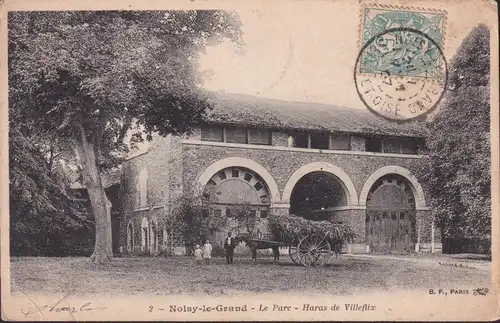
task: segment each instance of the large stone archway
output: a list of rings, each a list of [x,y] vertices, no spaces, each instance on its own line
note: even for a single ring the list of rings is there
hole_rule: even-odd
[[[215,244],[221,247],[227,232],[235,234],[247,232],[257,235],[262,235],[268,232],[267,220],[272,205],[280,202],[280,195],[276,184],[270,174],[261,166],[253,161],[241,158],[227,158],[209,166],[198,179],[198,187],[203,189],[204,202],[209,208],[208,213],[216,217],[227,217],[227,226],[216,231],[210,238]],[[234,250],[237,254],[248,250],[245,245],[240,245]],[[208,178],[209,173],[213,175]]]
[[[347,202],[347,207],[358,206],[358,196],[354,185],[348,174],[343,171],[340,167],[324,162],[315,162],[304,165],[295,171],[288,180],[285,186],[282,199],[283,203],[290,203],[292,192],[294,188],[300,179],[309,173],[320,172],[328,173],[336,177],[344,190],[346,194]]]
[[[229,157],[213,163],[203,171],[197,179],[195,186],[202,190],[212,178],[215,175],[222,170],[233,167],[238,167],[250,170],[261,177],[269,191],[269,199],[271,206],[281,203],[281,196],[277,185],[271,174],[260,164],[252,160],[239,157]]]
[[[375,182],[384,176],[394,174],[399,175],[405,178],[411,184],[410,187],[412,191],[415,198],[415,206],[416,210],[427,210],[429,209],[426,204],[424,192],[422,187],[415,176],[407,169],[400,166],[393,165],[389,166],[385,166],[380,168],[370,175],[366,181],[361,191],[359,199],[359,206],[366,206],[367,204],[368,195],[371,189]]]
[[[361,207],[366,207],[366,242],[372,251],[395,251],[399,250],[412,251],[419,251],[421,242],[427,242],[434,237],[434,233],[431,229],[432,221],[430,209],[427,205],[423,189],[415,176],[406,168],[395,165],[381,167],[371,174],[366,181],[360,194],[359,203]]]

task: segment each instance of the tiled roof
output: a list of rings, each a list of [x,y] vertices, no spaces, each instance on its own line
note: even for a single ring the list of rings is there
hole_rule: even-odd
[[[418,122],[404,123],[395,123],[378,117],[366,109],[352,109],[331,105],[307,102],[285,101],[239,94],[221,93],[212,93],[213,107],[210,118],[210,123],[239,125],[260,127],[276,129],[320,131],[372,135],[388,135],[414,137],[424,137],[423,124]]]

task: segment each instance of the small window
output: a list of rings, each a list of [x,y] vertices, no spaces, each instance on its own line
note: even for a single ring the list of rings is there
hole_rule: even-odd
[[[294,147],[301,148],[309,148],[309,134],[305,133],[296,133],[293,135],[293,139]]]
[[[231,218],[232,218],[233,215],[232,214],[231,209],[227,208],[229,209],[226,209],[226,217]]]
[[[253,177],[251,174],[247,173],[246,173],[244,177],[244,180],[248,182],[250,182]]]
[[[260,218],[267,218],[268,216],[268,210],[260,210]]]
[[[206,209],[202,209],[202,215],[204,218],[208,217],[209,213],[209,210]]]
[[[213,212],[214,216],[216,216],[220,217],[222,214],[222,213],[221,209],[214,209]]]
[[[404,140],[402,143],[402,153],[405,154],[418,154],[418,143],[415,141],[417,140],[407,139],[409,140]]]
[[[383,143],[383,147],[384,153],[401,153],[401,142],[397,139],[385,139]]]
[[[259,182],[255,184],[254,187],[257,191],[261,190],[263,187],[261,183]]]
[[[265,204],[269,202],[268,196],[267,195],[263,195],[260,197],[261,203]]]
[[[225,172],[224,171],[220,171],[218,174],[218,175],[221,180],[225,180],[227,177]]]
[[[226,133],[225,131],[226,136],[225,141],[229,143],[239,143],[246,144],[247,142],[247,130],[244,128],[235,128],[229,127],[231,128],[226,128]]]
[[[206,141],[212,141],[223,142],[223,129],[222,127],[210,126],[206,126],[201,128],[201,140]]]
[[[311,148],[316,149],[329,149],[329,135],[327,134],[311,134]]]
[[[382,152],[382,143],[381,139],[377,138],[367,138],[366,141],[366,151],[371,152]]]
[[[334,150],[350,150],[351,148],[351,138],[350,136],[342,135],[331,135],[330,138],[330,145],[329,149]]]
[[[232,177],[237,178],[239,177],[239,170],[237,169],[232,169]]]
[[[256,213],[257,214],[256,210],[250,210],[250,214],[252,217],[256,217]]]
[[[269,130],[253,129],[249,129],[249,135],[248,142],[251,144],[266,145],[270,145],[271,143],[271,133]]]

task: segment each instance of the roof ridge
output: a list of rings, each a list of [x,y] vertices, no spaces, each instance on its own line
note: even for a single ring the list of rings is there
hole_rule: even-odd
[[[249,126],[259,126],[271,128],[315,130],[322,131],[355,133],[388,135],[414,137],[424,137],[424,129],[418,122],[398,123],[385,120],[365,109],[348,108],[325,103],[298,101],[289,101],[246,94],[230,93],[215,93],[212,97],[214,105],[210,115],[209,121],[225,124],[237,124]]]

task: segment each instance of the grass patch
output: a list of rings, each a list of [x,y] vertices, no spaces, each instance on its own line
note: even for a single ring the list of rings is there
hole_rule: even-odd
[[[463,254],[458,254],[448,255],[452,258],[457,259],[478,260],[490,261],[492,260],[491,255],[483,254],[469,254],[465,253]]]
[[[418,288],[462,288],[484,286],[489,286],[491,278],[490,272],[465,267],[443,266],[425,263],[386,259],[359,259],[341,256],[337,259],[332,259],[327,266],[316,268],[308,268],[292,264],[286,257],[279,266],[272,264],[272,259],[267,257],[260,259],[258,264],[252,264],[249,258],[238,258],[233,265],[227,266],[223,258],[214,258],[211,265],[197,265],[193,258],[183,257],[162,258],[140,257],[125,257],[115,258],[111,264],[92,264],[85,258],[11,258],[12,290],[24,293],[36,292],[49,293],[60,293],[71,292],[78,295],[95,294],[120,295],[169,295],[174,294],[197,295],[233,295],[268,292],[287,292],[291,293],[341,295],[352,294],[362,291],[385,290],[393,288],[413,289]]]

